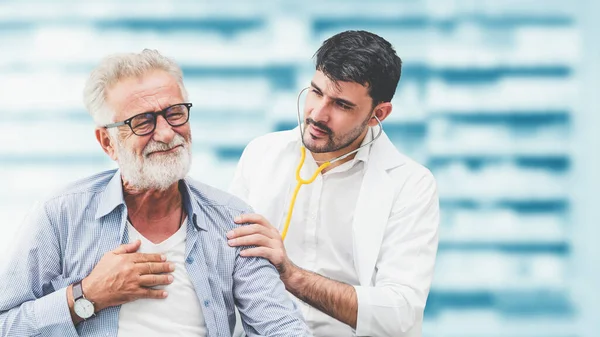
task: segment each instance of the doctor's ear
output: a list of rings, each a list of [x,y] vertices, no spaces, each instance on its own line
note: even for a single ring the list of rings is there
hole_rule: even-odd
[[[373,126],[378,125],[378,123],[375,117],[376,117],[382,122],[389,116],[392,110],[392,104],[389,102],[382,102],[375,107],[373,116],[369,121],[368,125]]]

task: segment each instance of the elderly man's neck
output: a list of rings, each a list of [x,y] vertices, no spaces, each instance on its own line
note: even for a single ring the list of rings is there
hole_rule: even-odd
[[[181,224],[181,219],[185,216],[182,203],[182,197],[178,187],[178,183],[174,184],[166,190],[142,190],[134,189],[125,182],[123,188],[125,202],[127,206],[129,220],[139,233],[149,240],[155,243],[159,243],[165,240],[177,231]]]

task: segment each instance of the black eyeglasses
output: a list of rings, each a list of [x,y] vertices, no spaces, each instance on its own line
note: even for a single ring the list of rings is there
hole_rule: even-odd
[[[139,114],[120,122],[104,125],[104,128],[111,128],[126,125],[130,127],[133,133],[139,136],[144,136],[150,134],[155,130],[158,116],[162,116],[167,122],[167,123],[173,127],[177,127],[183,125],[188,122],[190,109],[192,107],[192,103],[181,103],[170,106],[159,112],[147,112]]]

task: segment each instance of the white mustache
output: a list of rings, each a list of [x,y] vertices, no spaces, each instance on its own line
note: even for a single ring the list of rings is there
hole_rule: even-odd
[[[177,146],[182,145],[185,149],[187,143],[183,136],[177,134],[169,144],[167,144],[162,142],[151,140],[146,146],[143,151],[143,155],[146,156],[154,152],[161,151],[167,151]]]

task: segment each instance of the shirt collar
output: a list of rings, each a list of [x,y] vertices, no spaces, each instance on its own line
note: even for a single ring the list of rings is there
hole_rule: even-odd
[[[198,221],[199,215],[203,214],[202,210],[200,205],[201,199],[195,198],[193,193],[190,188],[190,184],[187,178],[186,178],[179,181],[179,190],[182,196],[182,201],[188,215],[188,218],[192,219],[194,225],[200,229],[207,230],[206,224],[202,221]]]
[[[95,215],[96,220],[112,212],[116,208],[120,205],[125,205],[122,187],[120,170],[116,170],[113,176],[102,193],[100,198],[100,202]]]
[[[96,220],[111,213],[116,208],[121,205],[125,206],[121,176],[120,170],[116,170],[114,175],[111,179],[102,193],[101,198],[95,217]],[[207,230],[206,225],[202,222],[197,222],[198,215],[201,211],[199,203],[193,200],[193,194],[186,179],[184,179],[179,181],[179,190],[182,196],[182,201],[188,217],[193,220],[194,225],[203,230]]]

